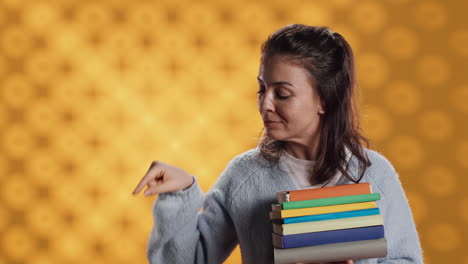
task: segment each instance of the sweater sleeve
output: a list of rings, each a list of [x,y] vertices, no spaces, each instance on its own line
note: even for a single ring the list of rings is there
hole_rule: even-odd
[[[230,216],[226,208],[226,201],[224,193],[219,182],[205,196],[199,186],[196,177],[194,184],[187,189],[172,193],[160,194],[153,205],[153,217],[154,221],[147,247],[147,257],[150,264],[171,263],[222,263],[229,255],[237,244],[236,233]],[[227,176],[226,169],[220,178]]]
[[[381,193],[381,199],[378,203],[384,222],[385,235],[387,242],[387,246],[388,252],[386,257],[378,259],[376,263],[390,264],[423,263],[421,246],[416,228],[409,205],[408,201],[405,194],[397,174],[390,162],[380,155],[381,158],[372,162],[375,167],[374,176],[372,187],[376,189],[373,191]]]

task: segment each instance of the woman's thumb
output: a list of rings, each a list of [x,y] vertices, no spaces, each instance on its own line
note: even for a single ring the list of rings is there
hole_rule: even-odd
[[[147,196],[164,193],[173,192],[178,190],[177,187],[177,183],[174,181],[168,181],[164,182],[158,182],[158,184],[149,187],[144,193]]]

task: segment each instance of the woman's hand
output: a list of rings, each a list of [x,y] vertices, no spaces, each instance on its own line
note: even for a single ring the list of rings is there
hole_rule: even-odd
[[[157,194],[170,192],[174,192],[185,189],[191,186],[194,181],[193,176],[188,173],[182,169],[159,161],[154,161],[151,165],[146,174],[141,180],[135,189],[132,194],[135,195],[139,193],[144,187],[146,184],[148,187],[144,193],[147,196]]]

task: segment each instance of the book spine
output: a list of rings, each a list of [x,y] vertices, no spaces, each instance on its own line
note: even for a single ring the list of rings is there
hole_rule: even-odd
[[[372,215],[366,216],[349,218],[328,220],[323,221],[311,222],[300,223],[286,224],[279,224],[273,223],[273,232],[280,235],[288,235],[304,233],[334,230],[353,228],[372,226],[383,225],[383,220],[381,215]]]
[[[277,193],[277,199],[278,203],[288,202],[290,201],[289,198],[289,191],[282,191]]]
[[[311,215],[315,215],[329,213],[357,210],[373,208],[377,208],[376,202],[365,202],[361,203],[355,203],[351,204],[337,205],[318,207],[306,208],[286,210],[276,211],[270,213],[271,219],[278,219],[285,218],[302,216]]]
[[[328,187],[313,189],[307,189],[290,191],[288,192],[289,196],[289,201],[295,201],[317,199],[335,197],[364,194],[368,194],[371,193],[371,187],[369,183],[359,183],[357,184],[351,184]]]
[[[272,204],[271,206],[271,210],[274,211],[281,211],[282,209],[281,205],[279,204]]]
[[[345,204],[364,202],[372,201],[376,201],[380,199],[380,193],[371,193],[373,194],[368,194],[356,195],[346,196],[327,198],[308,200],[296,201],[290,202],[286,202],[282,203],[283,210],[295,209],[311,207],[328,206],[332,205]]]
[[[326,244],[347,242],[363,240],[379,239],[384,237],[384,228],[382,224],[378,226],[374,226],[339,230],[326,231],[288,235],[283,235],[285,236],[272,233],[274,246],[278,248],[291,248],[321,245]]]
[[[317,263],[326,262],[345,261],[351,259],[358,259],[379,258],[387,256],[387,243],[385,238],[381,238],[374,240],[367,240],[348,242],[303,247],[286,249],[282,249],[274,248],[274,263],[277,264],[304,263]]]
[[[353,217],[365,216],[372,215],[376,215],[380,214],[380,210],[377,208],[369,208],[371,209],[367,209],[348,211],[341,212],[313,215],[302,216],[296,217],[286,218],[279,220],[281,223],[286,224],[297,223],[317,221],[330,220],[335,219],[339,219]]]

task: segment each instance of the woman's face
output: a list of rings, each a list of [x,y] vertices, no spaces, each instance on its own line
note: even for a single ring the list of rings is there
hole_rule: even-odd
[[[267,59],[264,63],[260,65],[258,80],[259,84],[258,103],[259,111],[263,119],[266,133],[271,138],[277,140],[295,142],[306,145],[311,145],[318,139],[320,122],[320,116],[323,112],[320,100],[315,90],[312,86],[306,70],[302,67],[287,61],[284,57],[275,56]]]

